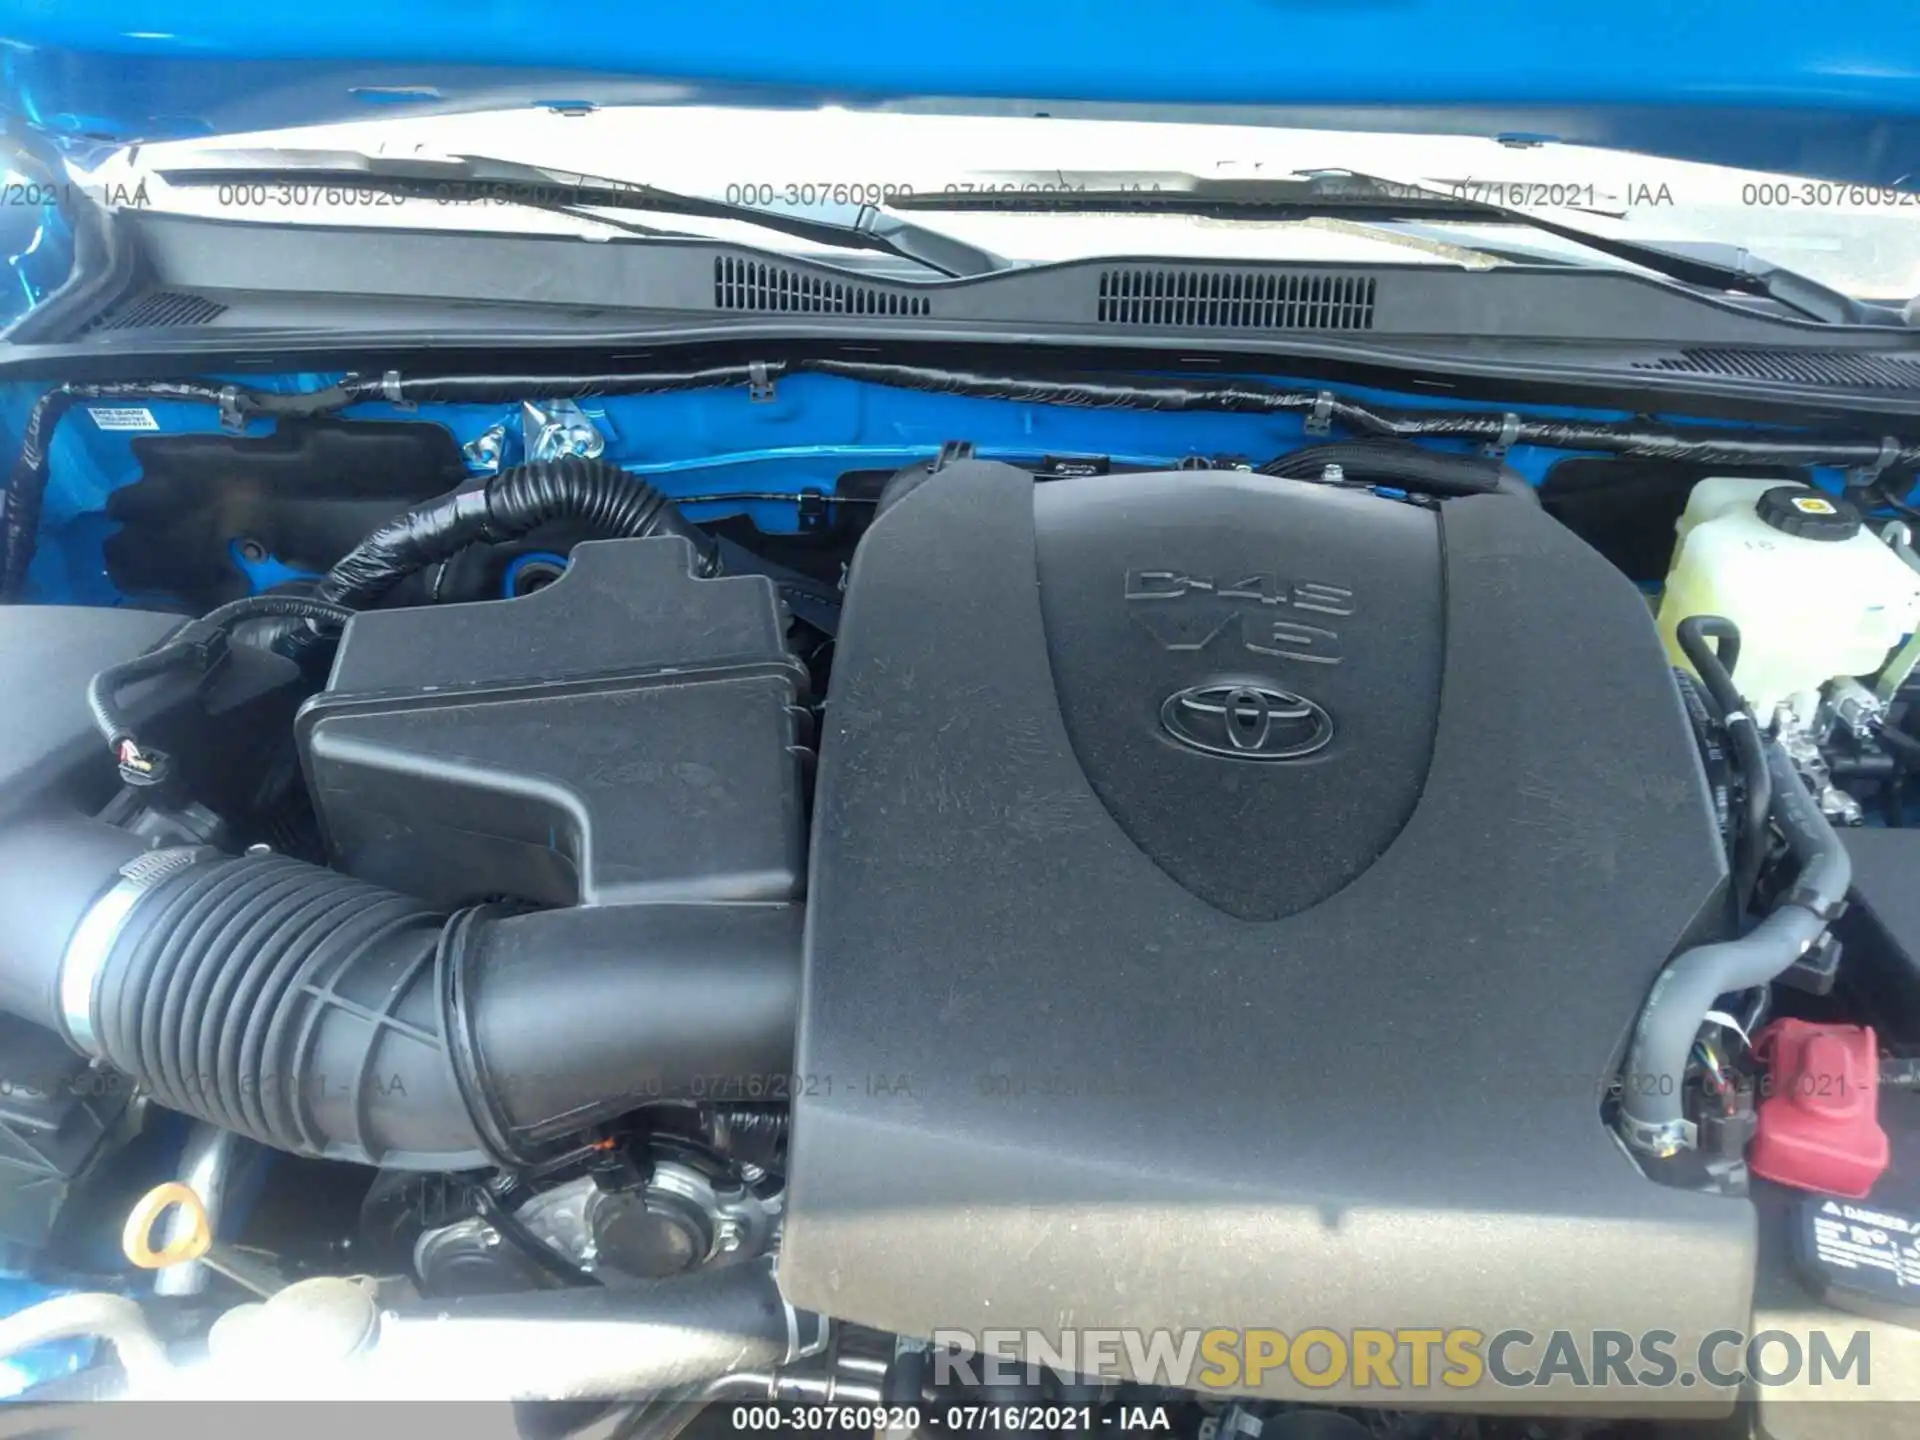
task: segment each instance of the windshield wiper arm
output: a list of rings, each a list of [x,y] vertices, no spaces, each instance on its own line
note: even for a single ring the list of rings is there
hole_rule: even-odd
[[[1604,235],[1527,211],[1357,172],[1328,170],[1299,172],[1293,176],[1220,179],[1165,172],[1070,172],[996,173],[983,177],[980,189],[899,195],[886,200],[888,208],[1019,213],[1156,213],[1264,221],[1337,217],[1363,221],[1428,220],[1526,226],[1692,286],[1764,297],[1825,323],[1900,324],[1894,312],[1864,303],[1798,273],[1766,262],[1737,247],[1672,247]],[[1729,253],[1728,260],[1710,258],[1715,249]]]
[[[594,212],[610,210],[735,221],[822,244],[891,254],[953,278],[982,275],[1010,268],[1009,262],[991,252],[866,204],[851,223],[786,214],[639,183],[482,156],[425,157],[364,155],[355,152],[275,149],[202,152],[189,161],[153,171],[172,186],[201,187],[235,184],[307,183],[358,189],[399,197],[447,201],[492,201],[593,220],[630,233],[657,236],[675,233],[615,220]]]

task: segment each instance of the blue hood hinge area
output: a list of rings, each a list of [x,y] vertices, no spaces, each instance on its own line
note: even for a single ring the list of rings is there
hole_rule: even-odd
[[[131,287],[140,269],[129,229],[70,175],[58,147],[11,115],[0,135],[5,170],[0,176],[0,251],[10,272],[0,290],[0,342],[35,343],[62,338],[67,330]]]

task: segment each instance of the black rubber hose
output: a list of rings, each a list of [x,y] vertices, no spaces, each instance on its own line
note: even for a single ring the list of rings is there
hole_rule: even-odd
[[[555,1141],[659,1100],[764,1093],[789,1072],[798,991],[800,906],[768,905],[597,907],[519,915],[471,909],[449,920],[410,898],[286,857],[152,851],[132,862],[158,872],[103,928],[88,907],[108,908],[131,837],[74,815],[0,830],[0,896],[11,915],[49,915],[0,947],[0,1001],[138,1081],[162,1104],[293,1153],[427,1171],[537,1162]]]
[[[659,1100],[720,1100],[782,1092],[789,1079],[798,993],[801,905],[598,905],[509,916],[474,914],[468,934],[452,929],[461,963],[449,976],[475,1109],[493,1154],[528,1156],[595,1123]]]
[[[1766,746],[1766,759],[1776,800],[1771,814],[1798,872],[1794,885],[1781,899],[1780,904],[1803,906],[1832,919],[1846,897],[1851,878],[1851,862],[1847,850],[1806,788],[1786,751],[1778,743]]]
[[[1771,983],[1818,940],[1844,901],[1851,875],[1849,855],[1777,744],[1768,744],[1766,762],[1774,777],[1772,815],[1800,867],[1795,882],[1775,909],[1744,937],[1692,948],[1673,959],[1657,977],[1631,1039],[1622,1078],[1620,1120],[1622,1136],[1635,1147],[1663,1157],[1684,1146],[1679,1134],[1684,1117],[1683,1084],[1689,1055],[1706,1015],[1723,995]]]
[[[1739,842],[1732,817],[1729,779],[1731,764],[1727,748],[1722,738],[1724,732],[1706,698],[1702,683],[1694,673],[1676,666],[1673,672],[1690,725],[1694,732],[1720,832],[1731,853]]]
[[[426,1304],[398,1303],[384,1311],[372,1349],[354,1367],[418,1380],[418,1394],[448,1393],[450,1383],[478,1398],[524,1400],[650,1398],[685,1392],[738,1371],[768,1372],[823,1346],[828,1335],[822,1318],[793,1310],[781,1296],[770,1260],[758,1259],[641,1286],[531,1291],[509,1295],[455,1297]]]
[[[1732,677],[1741,651],[1741,637],[1737,626],[1726,618],[1713,615],[1699,615],[1683,618],[1676,627],[1676,639],[1724,717],[1728,713],[1744,709],[1744,702]]]
[[[1739,631],[1732,621],[1720,616],[1691,616],[1678,622],[1675,638],[1708,692],[1725,728],[1746,793],[1734,877],[1736,914],[1746,913],[1768,848],[1768,822],[1773,810],[1773,782],[1756,718],[1751,715],[1731,676],[1741,648]]]
[[[401,580],[478,543],[494,543],[517,538],[553,521],[570,521],[586,527],[594,538],[616,539],[671,534],[688,538],[701,558],[703,572],[711,571],[714,546],[710,538],[685,520],[671,501],[643,480],[605,461],[570,458],[505,470],[478,487],[458,490],[429,502],[381,526],[332,567],[316,588],[316,598],[356,609],[366,607]]]
[[[1284,478],[1319,479],[1328,466],[1339,466],[1348,480],[1397,486],[1446,498],[1491,493],[1509,493],[1537,499],[1536,491],[1519,474],[1494,457],[1429,450],[1406,440],[1351,440],[1312,445],[1290,452],[1258,468],[1260,473]]]
[[[1920,742],[1893,724],[1883,723],[1875,728],[1875,735],[1882,747],[1901,769],[1909,771],[1920,771]]]

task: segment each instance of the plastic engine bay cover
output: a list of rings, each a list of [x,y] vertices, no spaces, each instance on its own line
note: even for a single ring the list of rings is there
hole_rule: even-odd
[[[1645,603],[1625,578],[1526,499],[1499,494],[1427,504],[1228,471],[1045,481],[1003,465],[965,461],[937,474],[879,517],[853,562],[818,775],[783,1288],[794,1303],[885,1330],[1133,1328],[1451,1326],[1675,1331],[1678,1351],[1749,1319],[1755,1225],[1748,1203],[1658,1186],[1641,1175],[1601,1123],[1602,1094],[1653,976],[1714,912],[1726,873],[1691,735]],[[1350,1391],[1303,1388],[1277,1367],[1257,1389],[1330,1404]],[[1497,1392],[1489,1385],[1473,1401],[1566,1405],[1577,1391]]]

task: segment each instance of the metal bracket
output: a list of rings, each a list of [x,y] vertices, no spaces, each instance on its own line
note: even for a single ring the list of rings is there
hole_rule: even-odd
[[[1485,447],[1485,454],[1493,458],[1503,458],[1518,440],[1521,426],[1521,419],[1516,413],[1508,412],[1502,415],[1502,427],[1498,436]]]
[[[930,473],[937,473],[951,465],[974,457],[976,451],[974,442],[967,440],[951,440],[943,443],[937,456],[929,467]]]
[[[1828,717],[1856,740],[1870,741],[1885,716],[1887,704],[1857,679],[1846,677],[1829,682],[1827,697],[1822,706],[1823,718]],[[1830,733],[1831,726],[1816,725],[1816,732]]]
[[[1775,901],[1775,909],[1793,906],[1806,910],[1817,918],[1830,924],[1844,914],[1848,907],[1846,900],[1823,901],[1818,892],[1811,887],[1796,885]]]
[[[596,458],[605,451],[605,438],[589,417],[570,399],[559,399],[540,403],[529,401],[522,402],[522,439],[529,462],[541,462],[567,457]]]
[[[773,400],[776,394],[776,386],[765,361],[751,361],[748,366],[749,376],[749,399],[753,402],[765,402]]]
[[[1670,1158],[1682,1151],[1697,1148],[1697,1128],[1693,1121],[1679,1119],[1657,1124],[1646,1124],[1623,1115],[1618,1122],[1619,1133],[1629,1146],[1663,1159]]]
[[[1333,392],[1324,390],[1317,393],[1313,406],[1304,423],[1304,433],[1310,436],[1325,437],[1331,433],[1331,424],[1335,398]]]
[[[1883,668],[1875,687],[1876,698],[1886,704],[1892,703],[1900,688],[1920,663],[1920,632],[1906,641],[1895,655]]]
[[[238,386],[228,385],[220,389],[218,401],[219,424],[222,431],[231,434],[243,434],[247,419],[241,408],[241,393]]]
[[[505,423],[495,423],[462,447],[463,457],[471,468],[492,474],[501,468],[506,445],[507,433]]]
[[[828,529],[830,518],[828,499],[824,492],[812,488],[802,490],[798,497],[798,529],[804,533],[817,533]]]
[[[1848,488],[1863,488],[1877,482],[1881,475],[1899,459],[1900,444],[1894,436],[1882,436],[1878,454],[1874,460],[1865,466],[1851,468],[1846,472],[1845,483]]]

